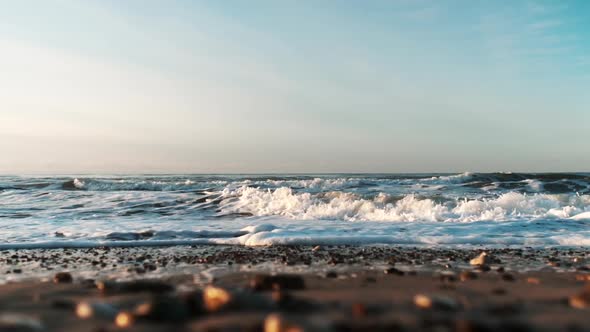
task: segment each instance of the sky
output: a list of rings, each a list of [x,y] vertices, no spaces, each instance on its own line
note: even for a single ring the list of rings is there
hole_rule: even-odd
[[[422,1],[418,0],[358,1],[229,0],[225,1],[151,0],[18,0],[0,0],[0,174],[164,173],[316,173],[335,172],[590,171],[590,1]]]

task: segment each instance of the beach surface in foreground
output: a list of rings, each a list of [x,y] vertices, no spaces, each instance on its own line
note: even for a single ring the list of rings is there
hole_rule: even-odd
[[[590,249],[424,249],[401,247],[254,247],[197,246],[161,248],[111,248],[1,251],[0,331],[106,331],[126,329],[132,331],[457,331],[589,331],[590,291],[587,285],[590,279]]]

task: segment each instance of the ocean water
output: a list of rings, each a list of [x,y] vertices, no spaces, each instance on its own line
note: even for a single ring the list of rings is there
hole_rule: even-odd
[[[391,245],[471,247],[484,246],[538,247],[553,246],[590,246],[590,173],[546,174],[495,173],[490,174],[465,173],[461,174],[370,174],[302,175],[178,175],[156,176],[62,176],[42,177],[0,176],[0,249],[15,248],[41,248],[215,244],[257,246],[262,245]]]

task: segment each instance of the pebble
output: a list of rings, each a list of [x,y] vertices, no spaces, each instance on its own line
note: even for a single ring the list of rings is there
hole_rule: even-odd
[[[514,276],[512,274],[504,273],[505,274],[502,274],[501,278],[503,279],[501,280],[512,282],[516,280]]]
[[[569,302],[570,306],[574,308],[581,309],[590,308],[590,284],[588,284],[582,292],[578,294],[574,295],[569,298]]]
[[[253,278],[250,282],[250,286],[253,290],[260,291],[267,291],[275,289],[294,290],[300,290],[305,289],[305,284],[304,280],[301,276],[297,275],[283,274],[273,275],[258,275]]]
[[[229,306],[232,300],[232,295],[226,290],[222,288],[213,286],[207,286],[203,292],[203,301],[205,309],[210,312],[215,312],[225,308]]]
[[[266,317],[263,326],[263,332],[302,332],[306,331],[323,332],[329,332],[333,330],[328,322],[317,317],[310,319],[298,319],[294,317],[288,317],[282,314],[272,313]]]
[[[132,314],[128,312],[124,311],[118,313],[115,319],[115,325],[120,328],[128,328],[133,325],[133,324],[135,320]]]
[[[446,297],[442,296],[428,296],[423,294],[419,294],[414,297],[414,303],[418,308],[425,309],[438,309],[443,310],[454,311],[458,309],[460,305],[456,301],[451,298]]]
[[[486,252],[482,252],[480,255],[470,260],[470,265],[477,266],[487,265],[491,263],[491,258]]]
[[[68,272],[58,272],[60,273],[56,273],[53,278],[53,282],[57,284],[62,283],[71,283],[73,282],[73,278],[71,274]]]
[[[203,308],[208,312],[214,312],[234,310],[266,311],[275,309],[277,303],[267,297],[255,293],[236,290],[230,290],[215,286],[209,285],[203,291]]]
[[[100,302],[86,302],[84,301],[77,304],[75,311],[77,316],[82,319],[97,318],[102,319],[106,319],[111,320],[115,318],[119,310],[111,304]]]
[[[384,272],[386,274],[393,275],[402,276],[406,273],[405,272],[398,269],[394,267],[392,267],[385,269]]]
[[[264,332],[302,332],[305,330],[296,323],[288,320],[283,316],[279,314],[271,314],[267,316],[264,322]]]

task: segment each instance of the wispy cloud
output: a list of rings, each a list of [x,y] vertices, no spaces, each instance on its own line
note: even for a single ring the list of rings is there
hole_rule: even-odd
[[[578,37],[573,32],[563,33],[570,23],[563,12],[568,7],[536,1],[527,3],[523,6],[513,8],[509,11],[487,13],[481,16],[478,27],[490,59],[500,67],[504,67],[510,71],[521,70],[535,66],[540,66],[545,70],[549,70],[553,66],[547,66],[546,62],[558,56],[562,58],[572,58],[576,56],[578,43]]]

